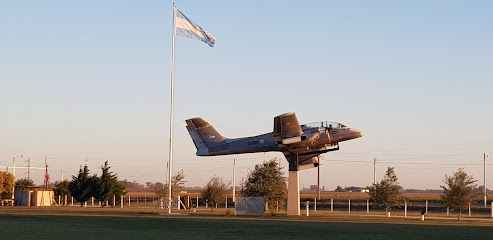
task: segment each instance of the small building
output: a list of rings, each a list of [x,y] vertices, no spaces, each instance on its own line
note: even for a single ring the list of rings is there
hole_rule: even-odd
[[[37,207],[46,206],[51,206],[55,203],[54,196],[54,191],[50,189],[46,190],[47,189],[41,188],[32,187],[25,190],[15,191],[14,204],[16,206],[39,206]]]

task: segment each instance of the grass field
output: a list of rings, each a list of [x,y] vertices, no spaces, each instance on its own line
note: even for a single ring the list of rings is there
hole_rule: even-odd
[[[334,214],[330,216],[298,217],[275,216],[271,217],[256,217],[240,218],[202,214],[189,216],[160,216],[153,212],[142,212],[138,210],[127,210],[123,212],[116,209],[99,210],[95,209],[67,208],[46,208],[42,210],[38,208],[0,208],[0,239],[153,239],[326,239],[489,239],[493,234],[492,223],[483,221],[465,221],[460,224],[456,221],[446,220],[433,220],[422,222],[416,219],[369,217],[340,214]]]

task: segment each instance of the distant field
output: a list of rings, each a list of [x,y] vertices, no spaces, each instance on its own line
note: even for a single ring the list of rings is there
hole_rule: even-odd
[[[24,215],[0,215],[0,239],[132,239],[435,239],[489,239],[493,234],[493,228],[476,226],[449,226],[371,223],[344,222],[314,222],[299,220],[259,219],[209,218],[205,219],[197,217],[188,218],[176,217],[112,217],[78,216]]]

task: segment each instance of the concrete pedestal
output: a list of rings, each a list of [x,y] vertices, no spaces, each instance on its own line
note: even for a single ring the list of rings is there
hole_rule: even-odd
[[[287,210],[287,215],[290,216],[299,216],[300,214],[300,202],[299,181],[299,171],[289,171],[288,188]]]

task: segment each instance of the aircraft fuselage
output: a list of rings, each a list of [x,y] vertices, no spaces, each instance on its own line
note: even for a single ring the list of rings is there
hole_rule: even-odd
[[[340,142],[358,138],[364,135],[361,131],[345,127],[336,128],[302,127],[304,135],[304,140],[290,144],[285,144],[276,141],[272,132],[256,136],[232,139],[226,139],[222,142],[216,145],[196,151],[198,156],[211,156],[235,154],[265,152],[277,151],[284,152],[293,152],[301,155],[313,153],[323,153],[337,145]]]

